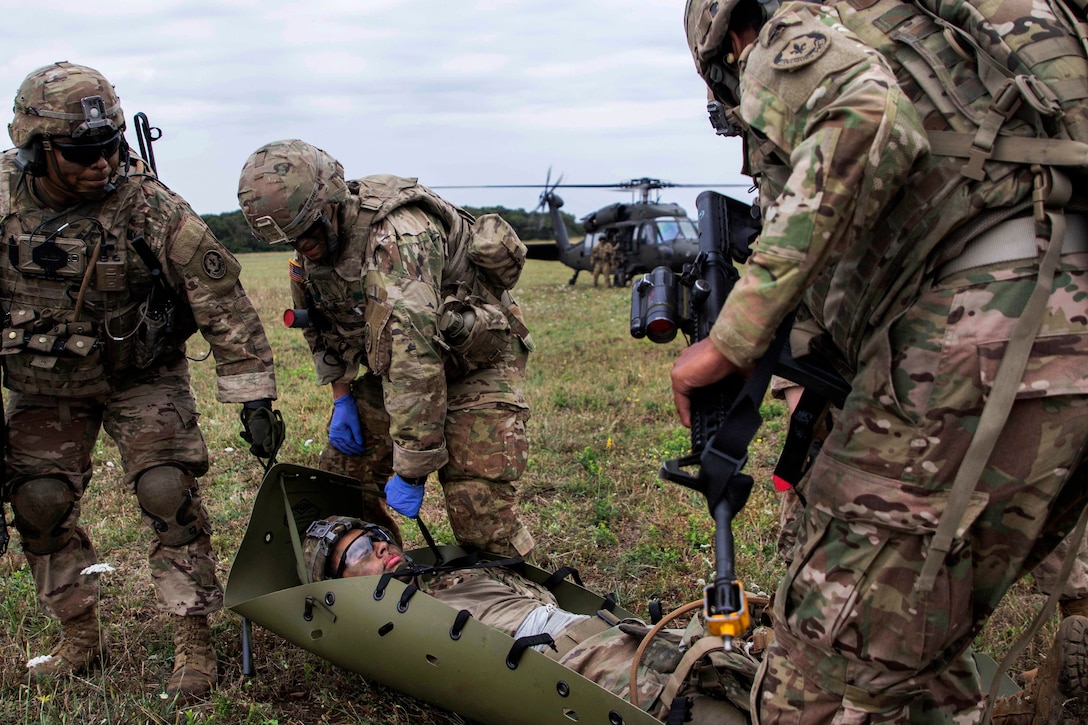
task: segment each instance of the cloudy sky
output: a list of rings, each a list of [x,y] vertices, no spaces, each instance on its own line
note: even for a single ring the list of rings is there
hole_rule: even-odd
[[[738,184],[725,192],[747,200],[748,179],[740,175],[740,142],[715,136],[705,115],[705,88],[695,72],[683,34],[683,0],[311,0],[304,2],[233,0],[112,0],[108,3],[67,3],[64,9],[36,0],[0,0],[0,95],[11,99],[28,71],[62,59],[98,68],[116,87],[129,120],[128,140],[136,147],[131,117],[142,110],[164,135],[154,148],[161,178],[202,214],[234,210],[238,172],[252,150],[270,140],[299,137],[323,148],[344,163],[349,178],[384,172],[417,177],[427,185],[542,184],[548,171],[570,184],[608,184],[642,176],[683,184]],[[540,189],[440,191],[455,204],[534,208]],[[568,211],[580,217],[610,202],[629,200],[629,192],[561,189]],[[697,188],[661,191],[661,200],[681,203],[693,215]]]

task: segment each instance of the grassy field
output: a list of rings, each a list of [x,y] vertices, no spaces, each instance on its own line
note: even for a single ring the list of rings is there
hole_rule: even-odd
[[[615,593],[626,607],[641,613],[650,599],[660,599],[667,610],[701,597],[701,586],[712,574],[712,522],[700,495],[657,478],[661,461],[687,452],[690,442],[674,413],[667,374],[684,341],[659,346],[628,336],[630,289],[594,289],[585,274],[574,287],[568,286],[569,270],[556,262],[529,261],[517,292],[538,349],[530,359],[527,388],[532,406],[530,461],[521,483],[521,510],[537,541],[536,562],[546,568],[574,566],[591,589]],[[29,681],[24,662],[50,650],[60,626],[37,611],[32,578],[16,545],[0,562],[4,598],[0,604],[0,723],[242,723],[262,725],[357,723],[461,723],[465,720],[338,669],[264,630],[254,631],[256,677],[241,675],[240,618],[227,610],[212,617],[222,671],[219,687],[205,703],[176,711],[162,693],[171,668],[172,642],[167,617],[156,613],[146,559],[148,533],[142,526],[134,499],[122,489],[116,449],[104,436],[95,452],[96,476],[84,501],[83,519],[101,559],[117,570],[101,577],[100,613],[110,642],[111,663],[83,680],[40,684]],[[264,321],[274,349],[288,439],[278,460],[315,466],[325,439],[331,400],[327,389],[317,388],[302,335],[279,322],[288,303],[286,254],[243,255],[243,280]],[[212,519],[223,582],[243,533],[263,469],[239,440],[238,406],[216,403],[213,361],[192,363],[194,388],[202,413],[201,426],[214,460],[201,485]],[[751,451],[749,469],[758,484],[735,526],[738,575],[750,590],[771,592],[783,568],[776,556],[779,502],[769,480],[786,423],[782,404],[769,400],[764,406],[766,422]],[[1042,600],[1023,583],[1007,600],[978,645],[999,657],[1030,620]],[[450,541],[438,485],[431,485],[422,514],[437,539]],[[1052,626],[1022,656],[1017,668],[1032,667],[1049,638]],[[207,348],[198,336],[191,342],[190,357],[201,358]],[[422,538],[406,526],[403,531],[414,545],[423,545]]]

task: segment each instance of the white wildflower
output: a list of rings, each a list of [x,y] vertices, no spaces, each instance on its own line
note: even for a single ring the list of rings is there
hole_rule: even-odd
[[[53,657],[52,654],[45,655],[34,657],[27,661],[26,666],[29,670],[50,661]]]
[[[115,571],[115,568],[107,563],[96,563],[85,568],[79,573],[86,576],[95,574],[110,573]]]

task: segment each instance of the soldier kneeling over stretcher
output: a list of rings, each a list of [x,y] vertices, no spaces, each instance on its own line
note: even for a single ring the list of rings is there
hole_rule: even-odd
[[[458,610],[467,610],[476,620],[516,638],[548,634],[555,646],[538,645],[536,649],[616,695],[630,700],[630,667],[643,640],[651,629],[638,619],[617,620],[602,609],[597,616],[574,614],[559,608],[552,592],[496,561],[461,569],[417,567],[384,529],[355,518],[335,516],[313,522],[305,534],[303,549],[310,581],[398,573],[398,579],[411,579],[422,591]],[[737,642],[731,652],[722,650],[720,638],[709,638],[698,616],[684,629],[661,629],[645,649],[638,671],[638,705],[660,719],[667,717],[674,696],[687,696],[691,701],[691,723],[748,724],[749,694],[763,646],[753,646],[760,638],[754,634],[744,647]],[[714,640],[705,655],[688,664],[694,657],[684,655],[702,648],[701,640]],[[761,610],[766,603],[752,596],[749,606]]]

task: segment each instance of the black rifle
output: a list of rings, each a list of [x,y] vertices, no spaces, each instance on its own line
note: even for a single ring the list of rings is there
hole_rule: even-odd
[[[692,453],[664,463],[659,476],[704,494],[716,525],[715,543],[716,577],[705,589],[704,617],[712,634],[723,636],[727,643],[747,630],[749,619],[741,583],[735,579],[731,520],[745,505],[754,481],[741,471],[747,460],[747,448],[762,422],[760,407],[773,372],[796,382],[840,406],[850,387],[828,367],[792,359],[787,342],[793,316],[782,322],[769,349],[747,378],[735,374],[692,394]],[[761,228],[751,206],[709,190],[697,197],[700,251],[694,262],[677,277],[666,267],[656,268],[633,285],[630,333],[637,338],[646,337],[657,343],[670,342],[680,330],[694,343],[707,338],[719,312],[740,276],[733,262],[745,262],[751,254],[750,244]],[[696,464],[699,468],[697,476],[683,470]]]

